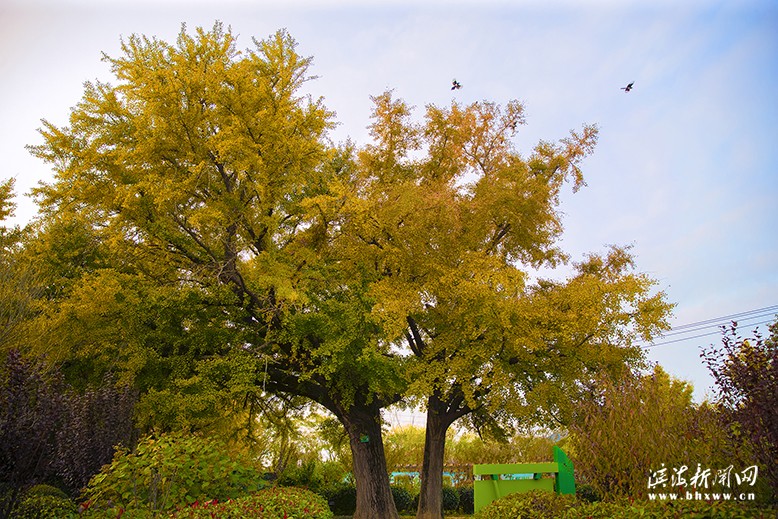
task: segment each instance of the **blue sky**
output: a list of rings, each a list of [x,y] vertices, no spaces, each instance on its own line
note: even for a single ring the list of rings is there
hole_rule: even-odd
[[[332,138],[366,143],[372,96],[391,88],[421,112],[427,103],[521,100],[525,105],[528,123],[517,136],[517,148],[528,151],[539,139],[556,140],[587,122],[600,125],[600,140],[594,155],[583,164],[588,186],[577,193],[566,192],[561,202],[566,230],[562,245],[578,260],[588,251],[601,252],[609,244],[632,244],[639,270],[650,273],[677,306],[671,323],[675,326],[778,305],[778,166],[774,158],[778,142],[778,3],[771,1],[503,1],[308,1],[60,0],[7,0],[0,5],[0,179],[15,177],[20,193],[52,177],[46,166],[30,156],[23,146],[40,142],[36,132],[42,118],[65,125],[69,108],[80,99],[83,81],[111,78],[100,52],[117,56],[120,37],[136,33],[173,40],[183,23],[210,28],[219,19],[239,35],[239,47],[251,47],[251,37],[263,38],[284,27],[298,40],[300,53],[314,57],[312,72],[320,77],[305,87],[335,111],[340,124]],[[717,341],[713,335],[652,347],[648,354],[675,376],[693,382],[698,400],[712,383],[699,359],[699,348]],[[19,199],[17,222],[29,221],[36,210],[29,199]],[[745,323],[744,333],[771,317],[764,315]],[[464,88],[453,93],[449,87],[455,77]],[[619,89],[633,80],[636,84],[630,94]]]

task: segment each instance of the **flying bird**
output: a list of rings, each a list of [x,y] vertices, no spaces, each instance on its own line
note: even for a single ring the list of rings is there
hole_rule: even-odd
[[[452,81],[452,85],[451,90],[456,90],[461,88],[461,84],[455,79]]]
[[[634,83],[634,81],[630,83],[625,87],[621,87],[622,90],[625,90],[625,92],[629,92],[633,87]]]

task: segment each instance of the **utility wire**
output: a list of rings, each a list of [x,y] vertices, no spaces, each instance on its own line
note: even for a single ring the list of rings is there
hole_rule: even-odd
[[[665,333],[661,335],[660,339],[691,334],[692,333],[701,332],[713,327],[719,328],[731,321],[735,321],[746,324],[747,321],[752,321],[756,319],[764,319],[755,323],[747,323],[747,326],[759,326],[773,322],[775,313],[778,312],[778,304],[757,309],[718,317],[677,326]],[[720,334],[722,330],[718,329],[716,331],[712,331],[690,336],[681,337],[641,346],[644,350],[664,345]]]
[[[684,325],[689,326],[683,329],[673,328],[667,332],[663,333],[661,337],[669,337],[669,336],[686,334],[710,328],[714,326],[719,327],[726,322],[727,323],[733,320],[737,321],[740,324],[747,324],[747,321],[758,319],[772,318],[775,313],[773,312],[766,312],[748,316],[744,316],[733,319],[734,318],[723,318],[720,320],[716,320],[708,324],[694,326]]]
[[[721,333],[720,331],[714,331],[693,336],[680,338],[662,342],[660,343],[654,343],[649,345],[641,346],[644,349],[649,349],[654,347],[659,346],[685,341],[708,336],[717,335]],[[757,323],[753,323],[752,326],[757,326],[773,322],[773,318],[769,320],[764,321]]]
[[[717,324],[723,321],[730,321],[748,315],[758,313],[775,313],[778,309],[778,304],[754,310],[732,314],[716,318],[686,324],[673,327],[671,331],[680,330],[687,328],[714,323]]]

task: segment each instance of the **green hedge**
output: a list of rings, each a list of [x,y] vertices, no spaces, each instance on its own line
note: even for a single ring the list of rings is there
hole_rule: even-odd
[[[475,514],[474,519],[556,519],[561,517],[570,509],[580,503],[573,495],[558,495],[552,492],[536,490],[531,492],[521,493],[514,493],[494,501]]]
[[[177,519],[283,519],[291,518],[298,519],[332,519],[333,515],[329,508],[326,500],[321,496],[305,489],[293,487],[274,487],[259,491],[253,495],[240,498],[223,503],[209,502],[193,505],[185,509],[180,510],[171,516]]]
[[[400,486],[391,485],[391,490],[394,502],[398,512],[410,512],[414,511],[414,502],[413,495],[406,489]]]
[[[14,519],[61,519],[73,516],[77,513],[77,507],[69,498],[56,495],[31,495],[22,500],[13,513]]]
[[[474,510],[474,488],[471,486],[463,486],[457,488],[459,495],[459,506],[461,511],[466,514],[473,514]]]
[[[333,513],[337,515],[353,515],[356,509],[356,489],[353,485],[345,484],[341,484],[327,491],[324,495],[328,502],[330,508]]]
[[[753,503],[728,501],[718,502],[709,502],[698,500],[631,502],[589,502],[571,495],[558,495],[552,492],[534,491],[532,492],[511,494],[493,502],[476,513],[473,519],[629,519],[637,517],[644,519],[715,519],[775,519],[776,509],[761,508]]]
[[[695,519],[772,519],[776,517],[776,511],[763,509],[749,503],[728,501],[710,502],[698,500],[688,501],[655,501],[635,503],[616,503],[598,502],[585,504],[570,510],[564,519],[629,519],[635,517],[639,517],[647,519],[668,519],[672,518]]]
[[[139,442],[134,452],[118,450],[111,464],[104,467],[99,474],[94,476],[82,496],[90,514],[97,513],[102,509],[119,508],[160,512],[173,510],[177,506],[183,506],[215,499],[222,501],[249,495],[265,486],[260,474],[240,459],[230,454],[228,449],[217,439],[192,435],[169,434],[158,437],[148,437]]]
[[[443,486],[442,491],[442,505],[444,511],[455,511],[459,509],[459,505],[460,499],[458,491],[454,488],[450,486]]]

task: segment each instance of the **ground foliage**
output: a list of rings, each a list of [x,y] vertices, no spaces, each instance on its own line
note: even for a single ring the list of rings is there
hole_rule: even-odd
[[[736,519],[765,519],[774,517],[775,510],[744,502],[720,501],[711,502],[702,500],[657,501],[623,500],[616,502],[583,502],[570,495],[560,495],[544,491],[535,491],[524,493],[514,493],[494,501],[475,514],[474,519],[612,519],[621,518],[628,519],[638,517],[650,519],[690,518],[709,519],[717,518]]]
[[[260,491],[255,494],[224,502],[215,502],[199,503],[174,513],[170,516],[177,519],[191,518],[240,519],[246,518],[269,519],[331,519],[333,515],[324,498],[306,489],[290,487],[274,487]]]
[[[99,515],[106,510],[120,508],[152,512],[168,512],[180,506],[216,500],[222,501],[246,495],[256,491],[265,485],[258,470],[236,458],[223,443],[215,439],[193,435],[167,434],[156,437],[147,437],[141,440],[133,451],[118,450],[110,464],[105,466],[101,472],[93,477],[81,497],[88,509]]]

